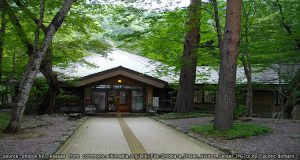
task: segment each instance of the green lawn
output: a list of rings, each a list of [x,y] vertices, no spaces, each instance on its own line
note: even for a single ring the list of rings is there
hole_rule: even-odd
[[[273,132],[271,128],[267,126],[255,124],[247,123],[234,123],[233,127],[229,130],[223,132],[221,131],[215,130],[213,127],[213,125],[209,125],[193,126],[191,129],[193,132],[198,133],[207,137],[210,137],[218,139],[231,139],[248,138],[254,136],[264,135]]]
[[[8,125],[10,118],[11,117],[9,113],[0,113],[0,131],[1,131]]]
[[[157,116],[161,119],[173,119],[188,118],[200,117],[207,116],[211,116],[211,114],[199,113],[195,112],[185,113],[172,113],[174,112],[170,113],[164,114]]]

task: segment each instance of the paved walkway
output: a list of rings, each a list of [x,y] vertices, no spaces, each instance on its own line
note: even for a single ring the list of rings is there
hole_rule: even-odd
[[[220,151],[212,147],[191,138],[150,118],[145,117],[117,118],[112,118],[90,117],[70,139],[66,144],[61,147],[57,154],[65,154],[67,159],[73,159],[70,157],[81,159],[112,159],[117,158],[146,159],[150,159],[150,154],[152,159],[172,159],[184,155],[186,159],[193,159],[186,156],[203,156],[203,154],[220,154]],[[145,156],[143,157],[137,157],[139,156]]]

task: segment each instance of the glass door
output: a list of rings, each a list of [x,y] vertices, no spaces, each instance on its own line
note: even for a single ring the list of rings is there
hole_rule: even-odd
[[[108,91],[108,111],[117,111],[117,92],[115,91]]]
[[[100,91],[102,92],[97,91],[99,92],[93,92],[93,104],[95,104],[97,108],[97,111],[100,112],[104,112],[106,107],[106,95],[105,91]]]
[[[118,98],[119,96],[118,103],[118,111],[125,112],[129,112],[130,106],[128,105],[130,105],[129,101],[130,103],[129,98],[130,96],[129,91],[124,90],[120,90],[119,92],[118,90]]]

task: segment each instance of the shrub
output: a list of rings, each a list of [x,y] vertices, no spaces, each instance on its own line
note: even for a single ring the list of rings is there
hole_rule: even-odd
[[[230,129],[226,131],[222,131],[216,130],[213,128],[213,125],[209,125],[193,126],[191,129],[193,132],[198,133],[207,137],[210,137],[220,139],[231,139],[248,138],[254,136],[264,135],[273,132],[271,128],[267,126],[257,124],[245,123],[234,123],[233,127]]]
[[[162,119],[173,119],[188,118],[200,117],[205,116],[211,116],[211,114],[200,113],[196,112],[182,113],[175,113],[171,112],[173,113],[168,113],[157,116]]]
[[[11,116],[9,113],[0,113],[0,131],[4,129],[8,124],[10,120]]]
[[[248,112],[248,109],[246,107],[242,106],[239,106],[235,108],[234,109],[233,115],[234,119],[238,119],[242,116],[246,116]]]

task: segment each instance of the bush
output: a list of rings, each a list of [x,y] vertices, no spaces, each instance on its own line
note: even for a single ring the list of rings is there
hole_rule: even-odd
[[[237,106],[239,107],[234,108],[233,116],[235,120],[239,119],[240,117],[245,116],[248,114],[248,109],[246,107],[242,106]]]
[[[164,119],[173,119],[188,118],[200,117],[205,116],[211,116],[211,114],[200,113],[196,112],[182,113],[172,113],[174,112],[170,113],[164,114],[158,116],[159,118]]]
[[[11,118],[11,115],[8,113],[0,113],[0,131],[2,131],[8,124]]]
[[[255,124],[247,123],[234,123],[233,127],[230,129],[226,131],[222,131],[216,130],[213,128],[213,125],[209,125],[193,126],[191,129],[193,132],[198,133],[207,137],[210,137],[218,139],[231,139],[248,138],[254,136],[264,135],[273,132],[271,128],[267,126]]]
[[[65,92],[65,91],[61,89],[57,97],[57,101],[60,102],[65,102],[76,101],[80,101],[80,97],[76,95],[72,94],[74,93]]]

